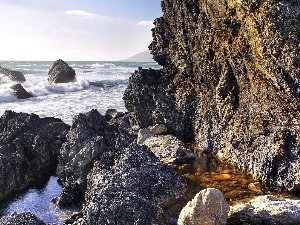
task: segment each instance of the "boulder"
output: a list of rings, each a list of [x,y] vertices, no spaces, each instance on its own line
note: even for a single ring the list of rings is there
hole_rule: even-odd
[[[192,201],[188,202],[188,204],[184,207],[180,213],[178,221],[178,225],[223,225],[227,224],[228,213],[229,211],[229,206],[224,197],[222,193],[217,189],[212,188],[208,188],[201,191],[196,195]]]
[[[244,224],[251,225],[262,225],[266,224],[283,225],[295,225],[300,224],[300,200],[280,199],[274,196],[270,195],[257,197],[249,202],[242,204],[235,205],[231,207],[228,220],[228,225],[240,225]]]
[[[67,136],[68,140],[61,149],[61,155],[59,159],[59,164],[57,172],[62,183],[63,189],[62,193],[57,203],[61,206],[78,205],[83,207],[81,217],[77,218],[74,224],[167,224],[168,218],[165,218],[163,207],[168,206],[183,194],[186,189],[186,182],[176,174],[173,170],[163,163],[147,148],[133,143],[135,136],[131,135],[117,123],[107,122],[105,117],[95,110],[84,114],[80,114],[74,118],[72,126]]]
[[[299,0],[286,0],[234,1],[222,0],[218,1],[162,0],[163,17],[154,20],[153,41],[149,47],[154,58],[163,68],[159,71],[142,69],[135,71],[124,94],[124,99],[127,110],[135,115],[136,122],[142,130],[161,122],[166,125],[169,133],[185,141],[194,141],[200,151],[217,155],[221,159],[249,172],[261,181],[271,190],[300,191],[300,160],[299,156],[300,146],[300,76],[299,72],[300,64],[299,56],[300,36],[300,13]]]
[[[16,84],[11,87],[14,91],[14,93],[18,99],[24,99],[28,98],[33,97],[33,95],[29,93],[24,89],[22,85],[18,83],[19,84]]]
[[[33,214],[28,212],[18,214],[14,213],[13,214],[9,216],[3,217],[0,220],[0,225],[46,225],[43,221],[38,218]]]
[[[69,126],[62,122],[48,122],[49,119],[45,120],[34,114],[18,113],[11,111],[6,111],[0,118],[0,194],[0,201],[16,193],[24,191],[28,188],[37,185],[42,185],[55,173],[58,161],[59,150],[65,139]]]
[[[10,81],[21,82],[25,82],[26,80],[22,72],[21,72],[14,70],[7,69],[0,66],[0,83],[5,83]]]
[[[67,63],[60,59],[56,61],[55,61],[49,71],[48,76],[48,81],[50,84],[53,83],[61,83],[76,82],[76,75],[75,70],[70,67]]]
[[[138,144],[147,146],[157,157],[165,163],[169,164],[178,163],[185,163],[192,162],[196,157],[193,151],[184,147],[184,143],[174,136],[172,135],[156,135],[149,130],[145,129],[141,129],[138,133],[137,142]]]

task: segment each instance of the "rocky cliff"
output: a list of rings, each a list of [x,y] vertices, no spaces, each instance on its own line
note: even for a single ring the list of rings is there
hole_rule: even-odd
[[[255,176],[261,179],[267,186],[277,189],[300,190],[299,130],[300,111],[300,57],[299,53],[300,43],[300,2],[296,0],[223,0],[218,1],[206,0],[162,0],[163,17],[156,19],[153,31],[153,41],[149,47],[155,59],[164,69],[157,71],[140,69],[133,74],[124,96],[125,104],[128,110],[135,113],[137,123],[142,129],[159,122],[165,124],[170,132],[187,141],[195,141],[202,151],[217,154],[220,158],[251,172]]]

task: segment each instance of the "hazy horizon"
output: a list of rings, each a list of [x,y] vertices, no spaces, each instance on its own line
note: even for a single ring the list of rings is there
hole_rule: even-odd
[[[79,0],[74,0],[70,3],[56,0],[45,0],[42,2],[39,0],[27,0],[20,2],[17,0],[0,0],[0,6],[2,10],[0,17],[1,26],[0,45],[0,61],[53,61],[58,59],[62,59],[66,61],[117,61],[128,58],[148,49],[148,45],[152,42],[151,28],[153,27],[153,20],[162,15],[160,6],[161,0],[132,0],[128,1],[120,0],[91,0],[87,2],[83,2]]]

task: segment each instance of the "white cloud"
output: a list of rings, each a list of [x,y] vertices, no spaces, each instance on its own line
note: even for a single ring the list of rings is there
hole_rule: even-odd
[[[137,23],[137,25],[144,26],[152,28],[154,27],[153,21],[141,21]]]
[[[74,16],[86,19],[89,19],[97,17],[97,15],[92,13],[87,12],[82,10],[68,10],[70,11],[65,11],[64,13],[70,16]]]

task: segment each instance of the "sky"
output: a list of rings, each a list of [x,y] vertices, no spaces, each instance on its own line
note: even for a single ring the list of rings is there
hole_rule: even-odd
[[[54,60],[61,59],[70,61],[75,60],[89,61],[94,60],[104,61],[125,59],[140,52],[147,50],[152,40],[151,29],[155,18],[162,16],[161,6],[161,0],[0,0],[0,60]]]

